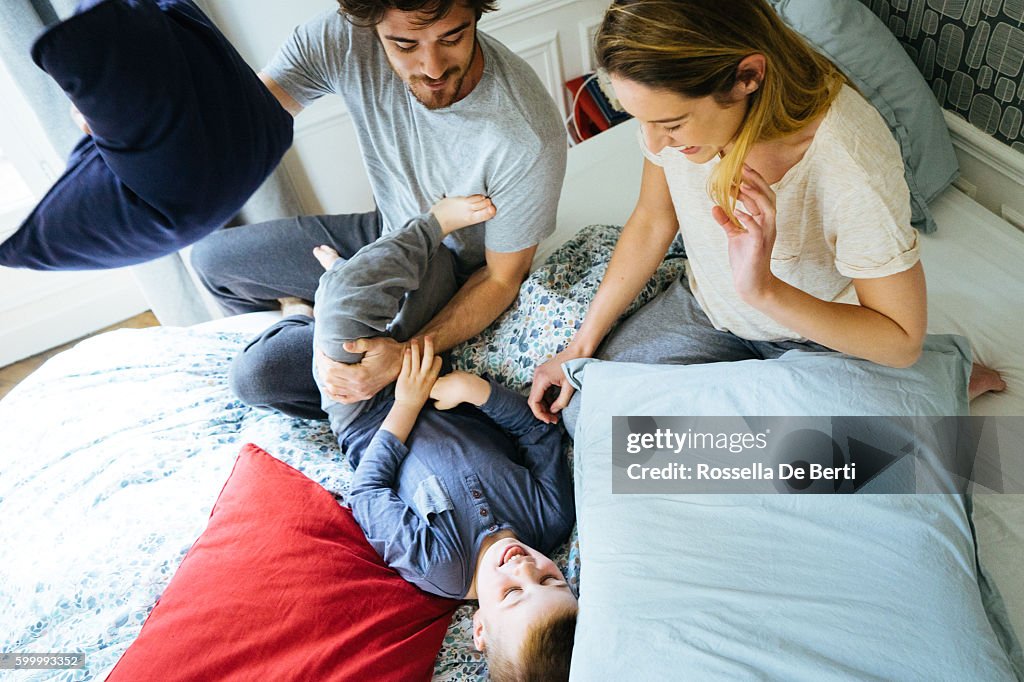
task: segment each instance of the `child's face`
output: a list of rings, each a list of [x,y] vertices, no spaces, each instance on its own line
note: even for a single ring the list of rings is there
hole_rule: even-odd
[[[497,636],[496,630],[500,631],[502,640],[509,643],[521,641],[531,625],[546,615],[577,608],[577,600],[555,563],[543,554],[513,538],[505,538],[493,544],[480,560],[476,578],[476,589],[480,607],[474,616],[474,644],[482,651],[488,638]]]

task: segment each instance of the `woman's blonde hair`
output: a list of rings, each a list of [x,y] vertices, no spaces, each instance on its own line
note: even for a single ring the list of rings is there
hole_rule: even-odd
[[[763,54],[767,63],[761,87],[748,97],[749,107],[734,143],[709,180],[709,195],[733,219],[736,195],[746,157],[755,143],[773,140],[794,133],[826,111],[847,79],[829,60],[814,50],[801,36],[784,24],[765,0],[616,0],[606,13],[595,43],[598,63],[614,75],[658,90],[670,91],[688,98],[714,97],[721,105],[729,102],[734,84],[752,79],[754,73],[739,73],[740,61],[753,54]]]

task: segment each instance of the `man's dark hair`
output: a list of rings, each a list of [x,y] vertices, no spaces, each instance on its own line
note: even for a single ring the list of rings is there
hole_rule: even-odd
[[[389,10],[423,13],[422,25],[428,26],[445,17],[457,3],[475,10],[476,19],[479,20],[483,14],[497,9],[498,0],[338,0],[341,14],[356,26],[373,27],[380,23]]]

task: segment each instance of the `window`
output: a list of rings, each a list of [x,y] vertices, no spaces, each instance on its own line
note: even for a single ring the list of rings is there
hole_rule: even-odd
[[[6,156],[2,147],[0,147],[0,235],[7,235],[14,231],[31,209],[35,199],[35,194],[28,186],[11,159]]]
[[[51,146],[41,125],[20,92],[5,65],[0,60],[0,101],[4,102],[0,110],[0,242],[12,234],[37,201],[41,198],[59,174],[59,169],[64,165]]]

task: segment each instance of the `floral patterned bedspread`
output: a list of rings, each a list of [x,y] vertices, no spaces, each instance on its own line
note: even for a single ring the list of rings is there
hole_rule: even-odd
[[[144,620],[192,543],[203,532],[211,509],[243,443],[254,442],[324,486],[343,504],[352,471],[324,422],[295,419],[243,405],[232,396],[226,382],[229,361],[248,340],[244,334],[161,327],[142,330],[120,330],[89,339],[50,360],[0,402],[0,652],[84,652],[87,666],[80,670],[20,672],[19,680],[101,680],[139,633]],[[527,388],[535,366],[564,346],[580,322],[602,276],[618,234],[618,227],[594,226],[582,231],[526,280],[517,303],[480,336],[454,350],[455,365],[470,371],[487,372],[518,391]],[[435,679],[449,681],[484,679],[487,667],[472,646],[470,606],[456,612],[436,664]],[[683,259],[667,259],[633,306],[638,308],[683,272]],[[576,532],[555,557],[578,592],[579,562]]]

